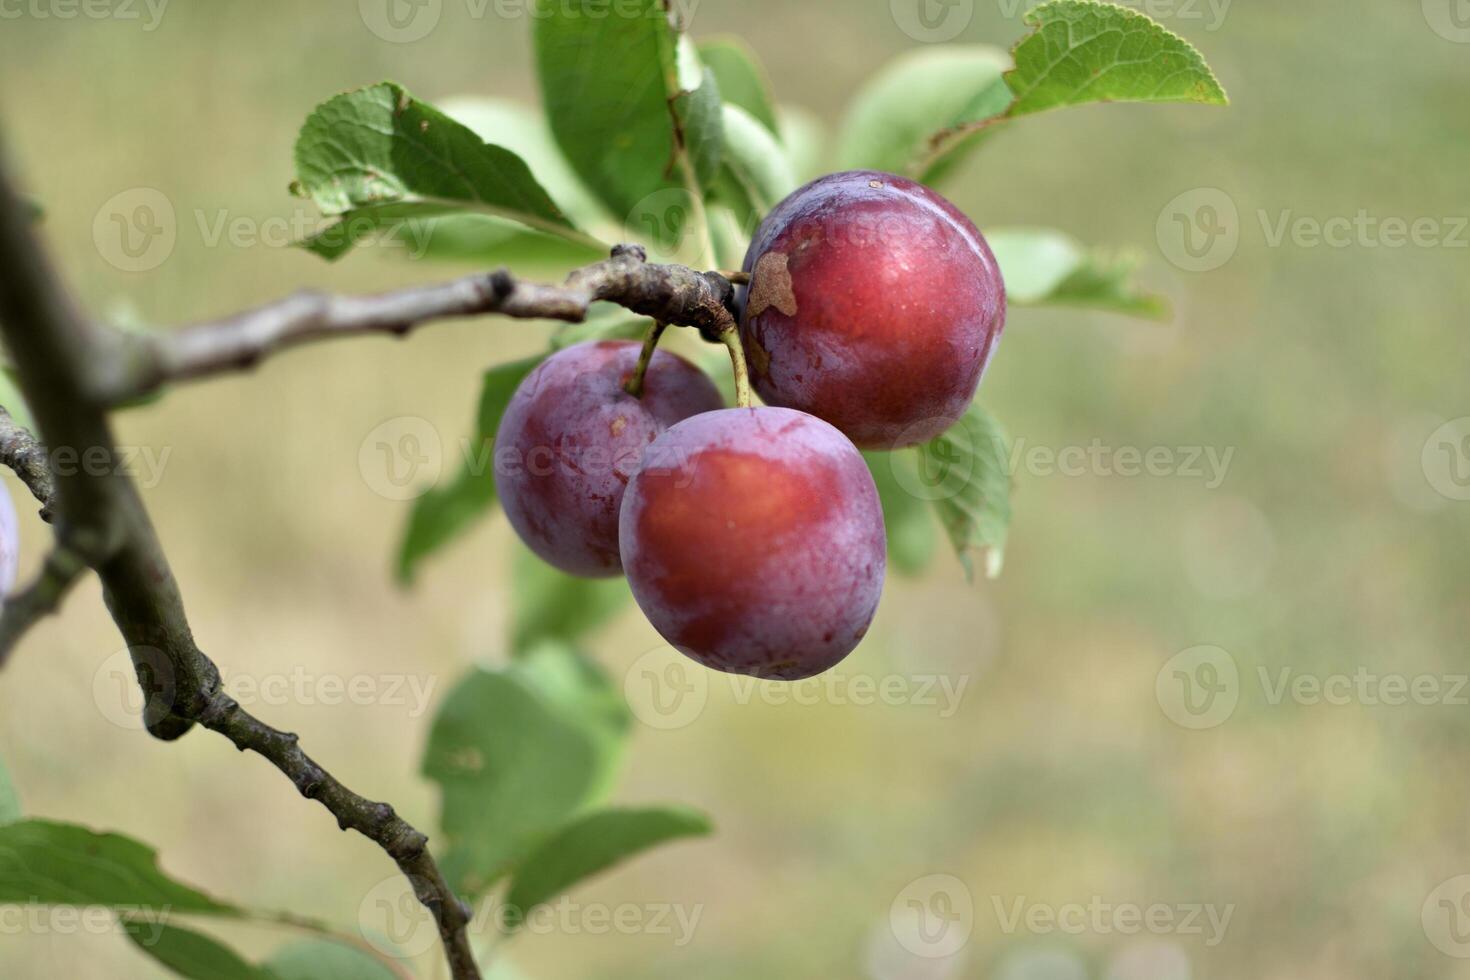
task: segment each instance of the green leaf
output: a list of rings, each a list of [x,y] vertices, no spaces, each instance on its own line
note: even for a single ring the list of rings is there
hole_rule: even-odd
[[[918,480],[915,490],[931,500],[970,580],[974,579],[973,551],[985,555],[987,576],[994,578],[1000,574],[1011,515],[1009,459],[1005,435],[997,421],[976,404],[952,428],[934,440],[918,447]]]
[[[780,123],[779,134],[792,170],[799,184],[815,179],[831,170],[827,163],[829,155],[830,139],[822,120],[812,112],[799,106],[783,105],[778,108]]]
[[[581,227],[592,228],[609,222],[613,217],[602,206],[595,195],[579,178],[560,150],[544,116],[533,108],[509,100],[474,96],[462,96],[443,100],[439,105],[440,110],[469,128],[487,143],[505,147],[519,156],[568,217]]]
[[[973,146],[974,142],[949,138],[949,134],[1003,113],[1012,99],[1002,75],[1011,62],[1000,49],[979,45],[929,47],[904,55],[888,65],[857,94],[843,124],[839,147],[841,169],[876,169],[930,181],[950,155]]]
[[[252,965],[236,953],[213,938],[191,930],[165,924],[161,921],[152,922],[126,919],[122,923],[128,937],[138,948],[177,975],[188,980],[279,980],[271,972]]]
[[[759,122],[772,134],[778,134],[780,129],[768,75],[754,50],[741,38],[734,36],[723,36],[702,41],[697,48],[703,62],[714,74],[722,97],[726,105],[738,106]],[[738,140],[736,136],[727,132],[727,145]]]
[[[509,221],[478,214],[455,214],[434,218],[419,217],[399,224],[393,229],[393,237],[403,248],[402,254],[409,258],[461,263],[481,268],[488,266],[506,266],[524,274],[561,277],[569,269],[593,263],[607,257],[607,251],[581,242],[554,237],[527,230]]]
[[[604,623],[626,606],[632,595],[624,578],[594,579],[573,577],[553,568],[522,547],[517,548],[514,561],[512,600],[512,652],[519,654],[547,640],[556,640],[570,644]]]
[[[1066,106],[1105,101],[1138,102],[1183,102],[1227,104],[1227,95],[1196,49],[1143,14],[1121,6],[1089,0],[1053,0],[1027,13],[1024,22],[1035,30],[1020,41],[1013,52],[1016,67],[1005,74],[1006,82],[1016,98],[1005,115],[1015,117]]]
[[[606,251],[583,242],[536,233],[512,221],[479,214],[458,214],[408,223],[397,232],[412,256],[485,265],[503,265],[525,271],[561,272],[606,257]],[[500,98],[456,97],[439,102],[439,110],[469,128],[484,141],[508,149],[520,157],[559,206],[578,227],[621,237],[621,232],[612,229],[611,217],[565,161],[542,115],[524,105]]]
[[[165,910],[175,914],[234,915],[238,911],[170,878],[159,869],[155,850],[122,835],[98,833],[79,826],[40,820],[27,820],[0,826],[0,904],[55,904],[85,906],[106,906],[127,910]]]
[[[887,535],[889,560],[895,569],[906,575],[919,575],[932,560],[937,544],[936,528],[931,509],[924,499],[905,488],[914,486],[917,479],[917,451],[905,449],[894,452],[865,452],[864,456],[873,475],[881,501]]]
[[[495,367],[484,373],[477,415],[475,437],[469,444],[461,472],[448,484],[436,487],[416,500],[399,548],[396,577],[401,584],[411,584],[423,560],[466,531],[495,504],[496,492],[493,477],[493,443],[502,416],[518,385],[543,358],[538,356]]]
[[[545,842],[516,869],[506,903],[506,925],[514,929],[523,922],[527,911],[559,895],[572,885],[656,845],[680,838],[708,835],[713,828],[704,814],[684,808],[650,808],[646,809],[611,809],[590,814],[563,828]]]
[[[602,244],[578,230],[547,193],[521,158],[503,147],[486,143],[473,131],[434,108],[411,98],[399,85],[387,82],[335,97],[319,106],[304,123],[295,148],[298,179],[293,189],[313,200],[324,213],[340,220],[303,244],[324,257],[335,258],[369,234],[412,217],[430,218],[461,211],[473,211],[508,220],[600,250]]]
[[[442,788],[441,824],[449,852],[441,860],[451,883],[465,895],[479,895],[538,845],[549,831],[593,805],[607,790],[620,761],[630,720],[624,700],[595,666],[565,646],[548,643],[502,670],[475,670],[462,680],[445,701],[432,727],[422,771]]]
[[[0,825],[12,823],[21,819],[23,812],[20,801],[12,780],[6,767],[0,761]]]
[[[264,964],[275,980],[397,980],[395,973],[373,956],[362,950],[328,940],[309,939],[291,943],[278,949]]]
[[[1141,259],[1135,254],[1125,252],[1114,254],[1088,249],[1063,232],[1046,229],[997,229],[986,235],[1002,271],[1009,301],[1017,305],[1060,305],[1087,308],[1165,321],[1171,313],[1164,297],[1147,291],[1135,282],[1134,275]]]
[[[718,82],[701,64],[695,46],[674,28],[661,0],[645,0],[638,16],[609,12],[606,0],[536,0],[534,39],[544,105],[553,132],[568,162],[613,214],[636,226],[635,213],[648,205],[647,198],[663,190],[696,193],[715,176],[723,153]]]
[[[775,136],[747,112],[737,106],[725,105],[724,122],[727,140],[725,164],[712,192],[713,196],[730,206],[747,240],[752,237],[760,221],[777,204],[797,188],[797,180],[784,149]]]

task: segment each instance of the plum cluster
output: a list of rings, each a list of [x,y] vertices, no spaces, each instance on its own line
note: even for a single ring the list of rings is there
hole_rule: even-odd
[[[859,171],[826,176],[794,192],[763,221],[744,260],[751,280],[740,296],[740,332],[753,385],[767,406],[726,409],[711,380],[686,360],[659,349],[648,363],[638,396],[628,393],[643,348],[629,341],[590,342],[561,351],[534,369],[514,394],[497,433],[495,480],[512,527],[536,554],[559,569],[578,576],[626,575],[640,608],[667,642],[709,668],[791,681],[828,670],[855,648],[869,628],[882,590],[886,564],[885,530],[876,486],[858,448],[890,450],[925,442],[952,426],[968,408],[1005,322],[1005,293],[999,269],[981,233],[955,206],[923,185],[886,173]]]

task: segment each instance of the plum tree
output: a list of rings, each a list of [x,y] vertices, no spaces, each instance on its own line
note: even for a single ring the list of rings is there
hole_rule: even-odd
[[[619,574],[618,521],[624,490],[650,443],[670,426],[690,416],[724,407],[717,388],[703,372],[675,354],[658,349],[649,363],[637,398],[626,387],[638,364],[641,346],[630,341],[602,341],[571,346],[542,362],[521,383],[506,408],[495,441],[495,484],[510,522],[523,541],[543,560],[575,576],[601,577]]]
[[[895,175],[872,171],[851,171],[820,178],[793,193],[766,216],[747,253],[743,269],[753,277],[745,297],[741,327],[755,388],[767,403],[803,410],[830,422],[865,449],[894,449],[927,441],[951,426],[971,405],[984,369],[1001,334],[1007,307],[999,266],[980,232],[953,204],[925,186]]]
[[[670,428],[656,440],[624,496],[620,534],[623,564],[637,602],[656,630],[675,647],[710,668],[774,679],[795,680],[827,671],[855,648],[870,626],[882,590],[886,564],[884,524],[876,486],[860,453],[836,428],[810,415],[785,408],[736,408],[695,416]]]

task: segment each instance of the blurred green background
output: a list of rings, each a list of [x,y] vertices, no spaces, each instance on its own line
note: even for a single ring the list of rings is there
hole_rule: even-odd
[[[656,852],[574,891],[583,905],[672,905],[700,917],[693,935],[571,926],[505,943],[496,955],[528,977],[1103,980],[1439,978],[1461,976],[1469,857],[1470,690],[1460,690],[1470,624],[1470,441],[1467,369],[1470,36],[1445,19],[1458,2],[1158,3],[1144,8],[1201,48],[1233,99],[1232,107],[1091,106],[1023,120],[974,155],[945,190],[983,228],[1034,223],[1146,252],[1145,276],[1177,305],[1168,326],[1076,312],[1016,310],[980,394],[1019,444],[1011,550],[1002,578],[970,587],[948,553],[920,580],[891,579],[873,634],[839,673],[902,682],[909,695],[876,705],[825,687],[800,705],[712,679],[705,709],[677,730],[639,726],[617,800],[691,802],[714,815],[716,836]],[[412,677],[435,701],[331,706],[315,695],[256,703],[351,785],[431,827],[436,794],[416,772],[432,707],[469,663],[504,661],[512,538],[503,520],[488,521],[403,592],[390,582],[390,560],[408,505],[378,495],[358,464],[363,441],[387,419],[423,417],[451,444],[467,433],[482,369],[540,348],[542,325],[493,321],[437,325],[402,343],[377,338],[299,350],[248,375],[179,390],[118,420],[120,440],[166,461],[146,493],[203,645],[228,677]],[[429,102],[466,92],[537,98],[523,5],[444,0],[436,28],[412,44],[381,40],[356,2],[168,2],[160,15],[61,18],[62,0],[0,4],[0,115],[57,257],[92,310],[152,324],[187,323],[312,286],[354,291],[447,277],[453,271],[368,249],[333,266],[287,246],[212,235],[221,215],[247,229],[312,211],[287,195],[295,130],[314,105],[335,92],[392,77]],[[0,749],[30,813],[129,833],[159,847],[165,869],[222,896],[351,924],[392,867],[369,843],[344,835],[265,763],[204,734],[165,746],[116,722],[114,676],[120,642],[90,582],[28,640],[0,681]],[[780,101],[810,106],[834,129],[851,94],[891,57],[919,47],[900,0],[703,0],[692,7],[695,38],[742,33],[767,63]],[[163,975],[118,935],[0,927],[0,977],[153,978]],[[98,247],[93,225],[116,195],[157,189],[177,213],[177,244],[157,269],[125,273]],[[1209,272],[1180,270],[1170,202],[1207,187],[1233,204],[1237,250]],[[1355,230],[1341,247],[1274,232],[1280,220],[1356,218],[1433,219],[1439,243],[1400,246]],[[1170,475],[1129,477],[1093,463],[1065,473],[1045,465],[1045,452],[1093,447],[1169,450]],[[618,682],[661,641],[632,606],[588,645]],[[914,955],[894,925],[913,897],[953,916],[954,956]],[[966,21],[954,41],[1008,44],[1024,31],[1010,0],[933,8]],[[1072,929],[1011,916],[1018,903],[1067,917],[1069,907],[1166,906],[1174,925],[1152,929],[1105,912]],[[1183,678],[1205,680],[1218,667],[1229,716],[1180,714]],[[1279,683],[1367,674],[1338,705]],[[1438,693],[1393,705],[1387,677],[1432,679]],[[37,562],[44,534],[21,496],[25,575]],[[251,953],[271,948],[281,932],[230,926],[221,931]],[[1191,456],[1230,460],[1220,480],[1192,474]]]

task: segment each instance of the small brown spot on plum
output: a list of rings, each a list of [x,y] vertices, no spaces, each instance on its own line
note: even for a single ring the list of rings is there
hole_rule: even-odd
[[[619,437],[626,428],[628,423],[626,417],[619,415],[610,423],[610,430],[612,437]]]
[[[870,188],[879,189],[885,186],[883,182],[879,180],[874,179],[869,181]]]
[[[753,271],[748,302],[748,312],[751,317],[756,317],[773,307],[788,317],[795,315],[798,309],[786,253],[771,251],[761,256]]]

